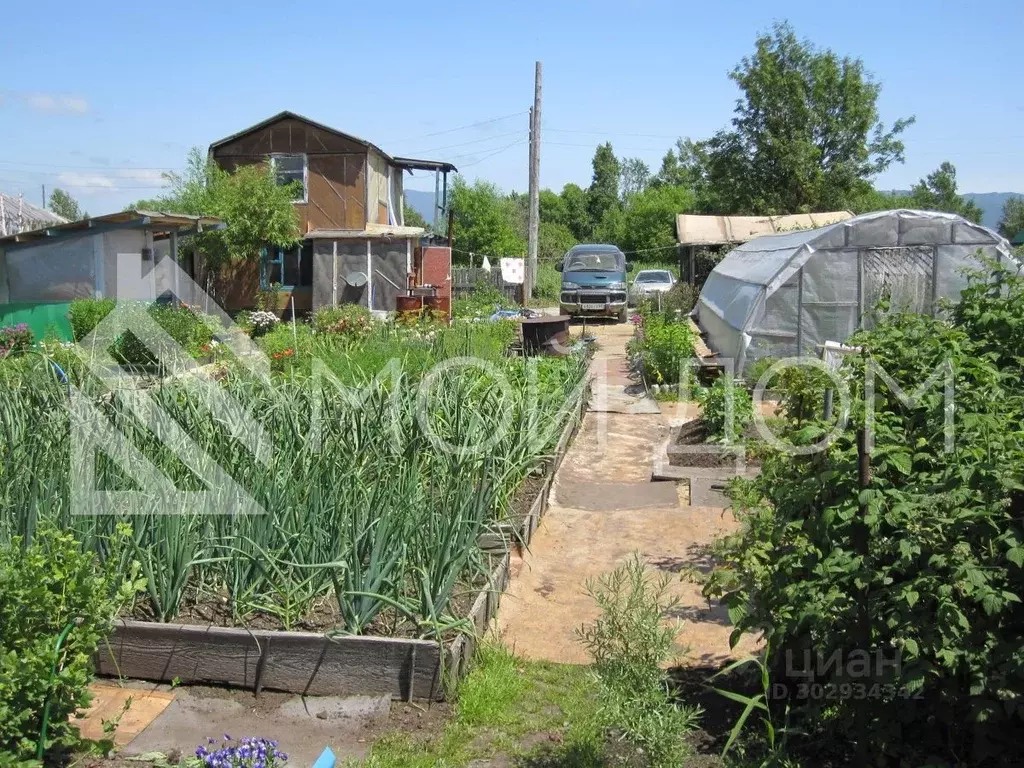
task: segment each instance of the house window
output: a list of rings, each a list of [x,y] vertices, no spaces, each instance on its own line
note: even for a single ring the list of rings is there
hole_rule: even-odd
[[[293,198],[293,202],[307,202],[307,156],[303,154],[276,154],[271,156],[271,164],[278,185],[283,186],[297,183],[296,194]]]
[[[311,241],[304,241],[301,246],[288,250],[271,247],[264,249],[261,272],[261,288],[266,290],[275,285],[287,289],[311,287],[313,280],[313,257]]]

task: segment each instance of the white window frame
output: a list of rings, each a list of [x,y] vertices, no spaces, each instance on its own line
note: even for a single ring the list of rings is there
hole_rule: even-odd
[[[293,203],[308,203],[308,156],[304,153],[274,153],[270,155],[271,168],[276,180],[277,168],[277,160],[280,158],[290,158],[301,157],[303,169],[303,196],[292,200]]]

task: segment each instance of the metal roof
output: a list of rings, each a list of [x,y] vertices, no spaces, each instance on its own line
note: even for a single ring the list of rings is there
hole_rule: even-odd
[[[341,230],[319,229],[313,230],[305,234],[306,239],[367,239],[392,238],[418,238],[424,234],[425,230],[419,227],[400,226],[368,223],[364,230]]]
[[[405,169],[438,170],[445,172],[457,171],[456,167],[449,162],[393,157],[376,145],[364,139],[336,129],[289,110],[285,110],[273,116],[210,144],[208,151],[211,155],[218,147],[284,119],[295,119],[321,130],[372,149],[384,157],[392,164]]]
[[[284,119],[295,119],[306,123],[316,128],[373,149],[393,163],[393,158],[377,146],[368,141],[317,122],[297,113],[287,110],[281,112],[251,126],[212,143],[208,149],[211,153],[218,147]]]
[[[677,216],[676,225],[678,242],[683,245],[717,245],[742,243],[761,236],[791,231],[817,228],[852,218],[854,214],[850,211],[830,212],[786,215],[782,216],[722,216],[681,214]]]
[[[410,170],[416,170],[439,171],[446,173],[451,172],[457,172],[458,169],[453,164],[443,161],[437,161],[400,157],[393,158],[395,165]]]
[[[0,193],[0,237],[45,226],[64,224],[67,220],[51,211],[29,204],[22,198]]]
[[[221,220],[213,217],[197,216],[175,213],[168,213],[137,210],[128,210],[77,221],[57,224],[11,235],[0,238],[0,244],[20,244],[88,233],[90,230],[101,231],[114,228],[147,228],[159,230],[177,230],[185,228],[196,228],[219,229],[225,226]]]

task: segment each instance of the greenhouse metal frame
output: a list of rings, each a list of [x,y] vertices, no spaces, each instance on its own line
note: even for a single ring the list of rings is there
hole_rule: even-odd
[[[860,327],[871,327],[877,302],[885,297],[893,310],[935,313],[941,298],[957,299],[967,280],[961,269],[980,266],[979,253],[996,260],[1013,259],[1010,243],[993,231],[953,214],[910,210],[893,210],[866,214],[820,228],[759,237],[735,248],[715,267],[701,291],[695,315],[712,351],[722,359],[731,358],[738,372],[761,357],[783,358],[816,355],[826,341],[844,342]]]

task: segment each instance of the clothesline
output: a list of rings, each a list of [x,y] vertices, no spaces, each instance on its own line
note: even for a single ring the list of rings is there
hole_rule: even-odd
[[[661,251],[672,249],[676,249],[678,245],[673,245],[642,249],[623,251],[624,256]],[[474,257],[487,258],[492,260],[510,257],[494,256],[496,255],[469,251],[452,247],[453,252],[464,254]],[[551,261],[554,259],[541,259],[541,261]],[[515,258],[524,258],[524,256],[519,256]]]

